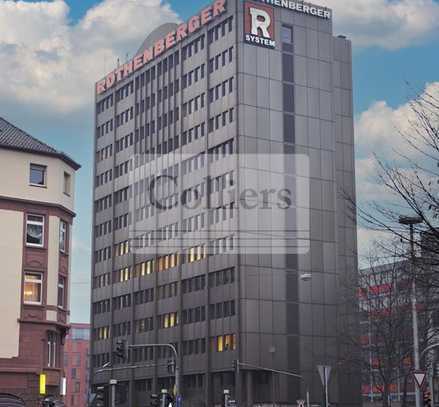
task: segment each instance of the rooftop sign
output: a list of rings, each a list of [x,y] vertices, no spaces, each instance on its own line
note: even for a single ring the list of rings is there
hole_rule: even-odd
[[[305,14],[313,15],[314,16],[325,19],[331,19],[331,13],[329,9],[311,4],[306,3],[302,2],[287,0],[255,0],[258,2],[291,10]]]
[[[194,33],[210,22],[214,19],[226,12],[226,0],[216,0],[213,4],[202,10],[201,13],[190,18],[187,23],[183,23],[177,27],[176,31],[170,31],[167,35],[156,42],[152,47],[147,49],[141,54],[136,55],[133,59],[122,65],[110,73],[103,79],[97,82],[96,87],[96,93],[100,94],[111,88],[117,83],[123,80],[148,63],[152,61],[168,50],[175,46],[187,37]]]

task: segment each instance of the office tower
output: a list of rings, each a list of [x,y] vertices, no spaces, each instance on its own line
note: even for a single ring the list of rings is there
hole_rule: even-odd
[[[356,229],[350,205],[355,199],[351,60],[351,44],[343,37],[333,37],[331,9],[292,1],[249,1],[217,0],[183,24],[166,24],[151,32],[134,56],[96,83],[96,110],[92,327],[93,386],[107,385],[110,379],[118,380],[118,405],[143,404],[150,393],[173,389],[172,354],[165,347],[132,349],[126,362],[114,355],[118,340],[128,345],[171,343],[178,348],[184,405],[220,405],[225,389],[244,406],[267,403],[295,404],[309,389],[311,402],[321,402],[323,390],[316,366],[327,364],[335,367],[329,390],[329,400],[346,406],[360,403],[360,379],[340,366],[342,351],[336,322],[347,313],[340,305],[339,276],[356,272]],[[302,375],[302,379],[262,369],[271,369]]]

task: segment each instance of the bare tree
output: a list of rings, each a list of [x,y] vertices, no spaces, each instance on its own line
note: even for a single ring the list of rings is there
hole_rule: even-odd
[[[364,226],[379,231],[384,231],[404,242],[409,243],[408,227],[400,225],[399,220],[400,216],[411,215],[419,217],[422,222],[414,227],[417,238],[415,244],[418,252],[422,253],[422,261],[418,261],[415,270],[416,276],[422,283],[439,287],[439,273],[434,271],[439,265],[439,96],[426,92],[410,101],[410,113],[407,118],[409,125],[407,131],[399,131],[400,143],[395,146],[395,160],[384,159],[376,156],[378,166],[377,175],[378,184],[384,187],[388,194],[387,198],[381,202],[369,202],[357,209],[360,221]],[[409,259],[409,252],[407,246],[401,245],[398,255],[401,259]],[[388,247],[389,255],[393,255],[394,246]],[[383,250],[386,246],[382,245]]]
[[[381,243],[368,259],[369,267],[359,271],[358,280],[355,276],[351,281],[346,281],[341,285],[346,288],[345,299],[353,303],[353,309],[357,305],[357,318],[343,318],[342,337],[346,344],[351,350],[349,358],[346,362],[357,365],[363,373],[363,383],[368,383],[381,394],[382,406],[388,407],[389,395],[396,390],[391,387],[396,383],[403,383],[403,401],[405,401],[408,387],[408,377],[412,370],[413,341],[411,307],[411,289],[412,277],[410,264],[400,257],[400,244],[389,242],[385,250],[381,249]],[[422,349],[428,344],[435,333],[431,324],[430,311],[427,305],[430,301],[430,287],[420,287],[420,319],[419,330]],[[389,247],[393,247],[393,255],[388,257]],[[360,321],[360,333],[356,323],[348,321]]]

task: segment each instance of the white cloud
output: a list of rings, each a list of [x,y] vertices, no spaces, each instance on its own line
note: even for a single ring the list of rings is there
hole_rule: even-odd
[[[64,0],[34,2],[3,0],[0,4],[0,57],[2,61],[0,99],[5,104],[18,104],[41,111],[69,114],[79,111],[89,111],[93,100],[93,83],[115,67],[118,58],[123,61],[127,53],[132,54],[151,30],[164,22],[178,21],[178,17],[169,4],[160,0],[104,0],[89,10],[83,18],[75,24],[69,22],[69,7]],[[333,8],[336,30],[352,37],[356,46],[376,46],[388,48],[396,48],[416,43],[438,32],[439,20],[439,4],[433,0],[357,0],[349,2],[342,0],[325,0],[325,5]],[[386,106],[377,105],[376,109],[382,109]]]
[[[379,246],[380,242],[384,242],[384,246],[387,247],[388,243],[392,238],[392,234],[390,232],[380,231],[375,230],[366,228],[360,226],[357,231],[358,241],[358,248],[359,264],[361,268],[369,266],[369,260],[374,254],[374,250]]]
[[[68,15],[69,9],[64,0],[46,1],[32,3],[8,0],[0,2],[0,58],[2,62],[0,73],[0,101],[12,101],[40,108],[44,106],[46,111],[51,112],[71,113],[90,105],[93,99],[93,86],[95,81],[102,77],[116,65],[118,57],[123,61],[127,53],[133,54],[149,32],[162,23],[176,21],[178,17],[168,4],[157,0],[128,1],[124,0],[105,0],[89,10],[82,20],[75,25],[70,25]]]
[[[335,30],[350,37],[356,46],[375,46],[390,49],[396,49],[418,44],[424,40],[432,38],[439,33],[439,3],[434,0],[356,0],[352,1],[340,0],[325,0],[323,4],[333,9],[334,13]]]
[[[425,159],[426,157],[407,143],[401,134],[415,135],[412,125],[417,119],[411,107],[412,100],[395,108],[390,107],[385,101],[378,101],[356,118],[355,125],[356,149],[356,171],[357,199],[361,210],[371,213],[373,210],[371,205],[377,202],[381,204],[390,204],[401,203],[401,199],[394,194],[380,182],[378,175],[379,166],[376,157],[384,162],[400,166],[400,171],[408,177],[414,176],[411,167],[411,162],[407,161],[405,157],[424,166],[435,165],[435,163]],[[383,239],[390,236],[385,233],[358,227],[358,241],[359,253],[365,256],[373,241]],[[428,94],[439,100],[439,82],[427,84],[420,98],[426,98]],[[422,180],[426,186],[433,175],[421,171],[417,174]],[[418,141],[418,146],[423,144],[416,137],[413,141]]]
[[[401,134],[414,134],[411,130],[412,123],[416,118],[410,105],[413,101],[409,101],[395,108],[390,107],[385,101],[378,101],[371,105],[368,110],[364,111],[356,118],[355,127],[355,134],[357,154],[358,158],[370,158],[373,154],[377,154],[381,157],[398,160],[400,153],[410,156],[418,154],[405,142]],[[435,82],[426,85],[425,89],[421,97],[427,95],[432,95],[439,99],[439,82]]]

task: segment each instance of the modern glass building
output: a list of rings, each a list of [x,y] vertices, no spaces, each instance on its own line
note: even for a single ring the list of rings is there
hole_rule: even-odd
[[[345,360],[337,325],[348,312],[340,295],[340,278],[346,273],[356,273],[356,225],[350,204],[355,201],[351,45],[345,38],[332,36],[332,10],[302,2],[217,0],[183,24],[165,24],[150,33],[135,55],[96,84],[96,107],[92,316],[92,386],[108,385],[110,379],[118,380],[118,405],[143,406],[151,393],[173,388],[174,379],[168,365],[173,356],[165,349],[144,347],[130,351],[128,360],[122,362],[114,353],[119,339],[128,345],[171,343],[177,347],[182,378],[184,406],[213,406],[221,403],[225,388],[243,406],[270,404],[294,405],[309,392],[311,402],[320,403],[324,394],[316,365],[333,366],[328,399],[340,406],[359,405],[361,378],[341,361]]]

